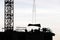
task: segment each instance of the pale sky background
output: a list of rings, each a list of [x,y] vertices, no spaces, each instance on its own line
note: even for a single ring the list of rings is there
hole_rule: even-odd
[[[54,38],[54,40],[60,40],[60,0],[36,0],[36,11],[37,19],[37,23],[40,23],[41,24],[41,28],[42,27],[50,28],[52,31],[52,32],[56,34]],[[15,0],[15,1],[14,5],[15,3],[14,7],[15,5],[14,9],[15,7],[14,12],[14,16],[15,20],[14,18],[15,22],[14,20],[15,24],[14,27],[27,27],[28,24],[33,22],[31,22],[32,20],[32,10],[33,0]],[[2,27],[4,27],[4,0],[0,0],[0,31],[2,31]]]

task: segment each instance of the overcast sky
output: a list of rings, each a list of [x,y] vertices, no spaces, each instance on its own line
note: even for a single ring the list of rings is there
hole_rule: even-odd
[[[46,27],[51,29],[56,35],[54,38],[54,40],[60,40],[60,0],[36,0],[36,16],[37,20],[36,18],[37,23],[40,23],[41,25],[41,27]],[[21,27],[26,26],[26,28],[28,24],[31,23],[32,23],[32,12],[33,0],[15,0],[15,1],[14,5],[15,3],[14,7],[15,5],[14,9],[15,7],[14,12],[14,16],[15,20],[14,18],[15,22],[14,20],[15,24],[15,27],[18,27],[23,26]],[[4,0],[0,0],[0,30],[3,26],[4,28]]]

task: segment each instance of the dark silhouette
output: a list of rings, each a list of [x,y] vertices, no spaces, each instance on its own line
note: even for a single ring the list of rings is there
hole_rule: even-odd
[[[53,40],[53,36],[55,36],[55,34],[51,32],[51,31],[46,28],[42,28],[42,31],[40,31],[40,28],[38,29],[33,30],[33,29],[30,31],[28,32],[25,28],[25,32],[19,32],[11,30],[7,30],[4,32],[0,32],[0,40]]]
[[[49,31],[46,31],[46,28],[43,28],[43,31],[38,30],[34,30],[34,32],[30,33],[32,32],[28,33],[27,32],[27,36],[26,39],[29,40],[53,40],[53,37],[51,37],[55,35],[55,34]]]
[[[39,24],[28,24],[28,26],[34,26],[41,27],[41,25]]]
[[[33,28],[29,33],[25,28],[25,32],[21,32],[13,31],[14,23],[14,0],[5,0],[4,3],[4,28],[5,32],[0,32],[0,40],[52,40],[52,36],[56,35],[45,28],[44,27],[41,32],[40,28],[38,29],[33,30]],[[30,24],[27,26],[32,26],[41,27],[41,25],[39,24]],[[35,0],[34,0],[34,2],[35,4]],[[33,10],[34,12],[34,7]],[[33,6],[35,6],[34,4]]]

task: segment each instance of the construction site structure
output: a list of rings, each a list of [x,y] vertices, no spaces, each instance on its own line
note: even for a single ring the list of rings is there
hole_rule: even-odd
[[[25,29],[25,26],[24,29],[22,29],[22,27],[20,27],[21,30],[25,30],[25,32],[18,32],[18,31],[13,31],[13,28],[14,28],[14,0],[4,0],[4,30],[5,30],[5,32],[0,32],[0,40],[53,40],[53,37],[51,37],[56,35],[49,30],[45,28],[43,28],[41,32],[41,25],[39,24],[34,23],[34,24],[28,24],[28,26],[35,26],[35,27],[39,27],[39,28],[34,30],[33,29],[31,31],[28,32],[27,29]],[[34,10],[35,10],[35,7],[33,7],[33,12],[35,15]],[[34,3],[35,3],[35,0],[34,0]],[[19,30],[19,29],[16,29]],[[17,0],[18,1],[18,0]],[[35,4],[34,4],[35,5]],[[36,17],[36,16],[35,16]],[[19,28],[19,27],[18,28]]]
[[[5,32],[7,30],[13,30],[14,24],[14,0],[4,0],[4,28]]]

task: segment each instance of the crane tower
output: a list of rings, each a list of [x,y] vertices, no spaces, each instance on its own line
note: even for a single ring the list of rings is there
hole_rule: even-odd
[[[14,24],[14,0],[4,0],[4,28],[5,32],[7,30],[13,30]]]

